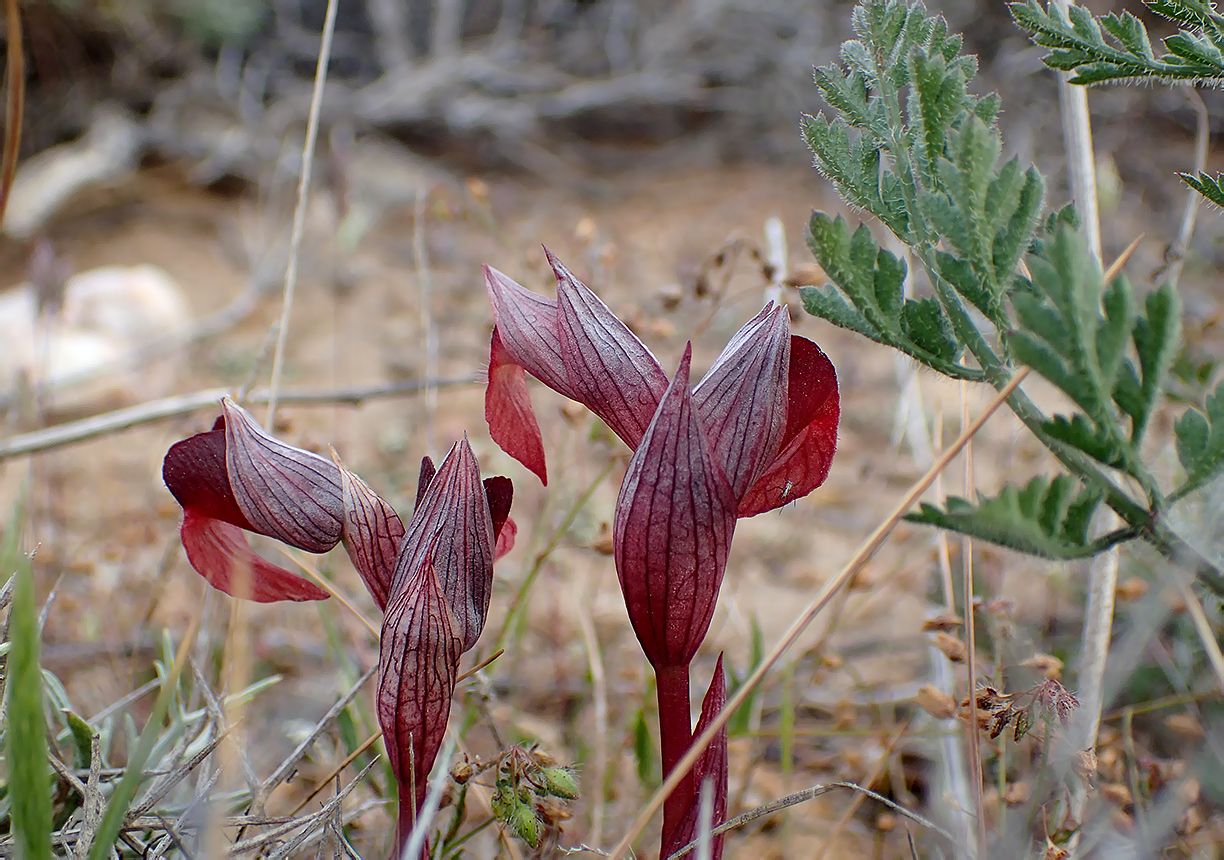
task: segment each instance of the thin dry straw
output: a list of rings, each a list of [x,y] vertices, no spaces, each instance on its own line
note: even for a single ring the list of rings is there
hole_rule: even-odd
[[[296,285],[298,257],[305,225],[306,205],[311,180],[315,148],[317,140],[323,90],[326,81],[337,14],[338,0],[328,0],[321,40],[303,150],[300,176],[291,234],[289,253],[286,269],[281,316],[277,324],[277,336],[270,382],[270,395],[265,425],[271,430],[275,426],[274,421],[278,389],[283,366],[284,354]]]
[[[827,603],[861,568],[885,541],[903,515],[931,485],[936,477],[1017,388],[1030,372],[1030,368],[1022,368],[999,392],[983,412],[934,463],[924,476],[909,489],[894,510],[860,546],[839,573],[823,587],[819,593],[785,633],[781,640],[748,678],[703,733],[694,740],[690,748],[632,823],[627,833],[610,853],[611,860],[625,857],[633,841],[641,833],[662,804],[693,766],[697,759],[734,712],[747,698]]]
[[[0,440],[0,460],[37,453],[169,418],[182,416],[206,408],[215,408],[223,397],[233,394],[233,388],[214,388],[147,402],[84,419]],[[356,406],[368,400],[392,397],[415,393],[427,385],[438,388],[477,383],[475,376],[435,380],[409,380],[330,389],[291,390],[278,393],[279,402],[301,405],[327,405],[342,404]],[[269,389],[259,389],[242,398],[248,404],[270,402],[274,393]]]

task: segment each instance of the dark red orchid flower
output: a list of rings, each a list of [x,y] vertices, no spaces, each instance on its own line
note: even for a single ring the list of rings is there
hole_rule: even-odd
[[[587,406],[633,449],[637,448],[669,385],[660,363],[621,320],[549,252],[557,283],[557,299],[549,299],[527,290],[496,270],[484,267],[485,281],[496,319],[491,348],[485,415],[495,442],[547,483],[547,473],[540,432],[527,393],[525,377],[528,372],[550,388]],[[771,510],[810,493],[826,479],[835,448],[840,406],[835,372],[831,362],[813,342],[790,334],[786,310],[768,306],[736,334],[693,393],[694,409],[718,463],[735,494],[738,516],[750,516]]]
[[[513,546],[516,529],[509,515],[514,490],[508,477],[481,479],[478,464],[466,438],[455,444],[437,472],[428,457],[422,463],[416,510],[406,526],[385,501],[346,467],[282,442],[267,434],[246,411],[228,399],[222,401],[223,414],[211,430],[172,445],[162,466],[165,483],[185,510],[180,534],[191,565],[215,587],[231,595],[262,602],[324,599],[327,592],[256,555],[241,532],[253,531],[307,551],[326,552],[342,541],[373,597],[385,613],[381,638],[378,710],[392,768],[401,788],[400,846],[407,838],[445,732],[461,655],[476,643],[488,613],[494,561]]]
[[[400,788],[399,845],[403,845],[410,833],[414,813],[424,801],[430,771],[443,742],[461,654],[475,645],[484,624],[490,601],[494,559],[513,537],[514,523],[508,520],[512,491],[509,478],[489,478],[482,484],[476,458],[465,438],[453,447],[435,474],[430,460],[423,462],[417,508],[410,520],[395,564],[391,593],[382,628],[377,706],[392,769]]]
[[[690,388],[691,345],[687,347],[672,380],[641,341],[584,285],[549,252],[557,284],[556,300],[534,294],[487,266],[484,277],[495,315],[485,413],[495,442],[547,482],[541,435],[526,390],[527,373],[589,408],[634,450],[616,504],[613,540],[616,567],[631,624],[656,674],[663,771],[669,773],[691,745],[689,666],[708,629],[715,608],[737,519],[771,510],[810,493],[826,479],[836,445],[839,402],[835,368],[813,342],[791,334],[786,308],[769,305],[737,332],[702,380]],[[725,816],[725,737],[720,752],[713,746],[664,804],[663,845],[674,851],[691,840],[696,824],[696,785],[723,768],[716,801]],[[725,698],[720,669],[703,706],[703,720],[712,720]]]

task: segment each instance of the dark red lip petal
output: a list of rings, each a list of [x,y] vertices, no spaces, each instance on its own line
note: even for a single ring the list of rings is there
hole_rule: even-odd
[[[218,418],[213,430],[192,436],[171,446],[163,461],[163,479],[172,494],[183,508],[192,510],[199,516],[223,521],[247,530],[256,530],[240,509],[230,487],[226,463],[224,418]]]
[[[808,494],[821,485],[827,478],[836,449],[840,409],[836,376],[832,363],[812,341],[796,336],[792,340],[787,429],[782,449],[740,502],[739,517],[749,517],[778,508]]]
[[[508,454],[538,476],[543,484],[547,486],[547,472],[541,432],[532,407],[526,384],[526,374],[524,368],[516,362],[506,349],[498,328],[494,328],[491,340],[489,373],[485,396],[485,415],[491,437]]]
[[[234,597],[265,603],[281,601],[306,601],[327,599],[330,595],[307,580],[271,563],[254,553],[241,529],[231,524],[202,515],[187,507],[181,529],[181,540],[190,563],[213,587]]]

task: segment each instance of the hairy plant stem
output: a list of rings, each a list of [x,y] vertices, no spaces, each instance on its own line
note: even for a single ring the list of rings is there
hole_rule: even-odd
[[[689,749],[692,737],[690,690],[690,671],[687,665],[655,666],[657,697],[658,701],[662,773],[665,779]],[[690,806],[694,795],[693,775],[690,771],[665,801],[662,834],[662,845],[667,847]]]

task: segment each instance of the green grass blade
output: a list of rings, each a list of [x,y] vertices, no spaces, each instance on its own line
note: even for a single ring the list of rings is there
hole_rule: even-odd
[[[38,622],[38,609],[29,559],[20,550],[18,536],[21,520],[20,504],[12,517],[2,556],[4,572],[15,570],[16,580],[10,620],[11,649],[8,655],[8,746],[7,753],[12,804],[11,819],[17,846],[16,856],[25,860],[40,860],[52,858],[52,825],[47,734],[40,663],[40,634]]]
[[[89,860],[106,860],[119,836],[129,809],[142,780],[142,773],[161,734],[164,721],[170,704],[178,690],[179,679],[187,662],[188,651],[195,639],[200,619],[198,613],[180,644],[174,661],[167,674],[149,717],[128,760],[125,773],[107,807],[90,849]]]

